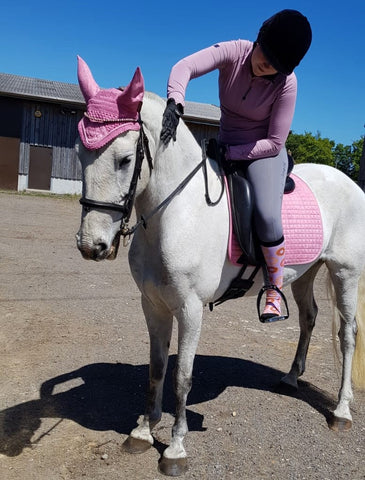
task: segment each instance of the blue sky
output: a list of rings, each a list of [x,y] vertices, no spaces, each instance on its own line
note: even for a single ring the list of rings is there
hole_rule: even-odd
[[[185,0],[179,2],[142,0],[130,2],[117,1],[71,0],[56,1],[44,0],[3,0],[0,21],[0,72],[71,83],[77,83],[76,56],[80,54],[89,65],[100,87],[115,87],[129,83],[136,67],[140,65],[145,81],[146,89],[165,97],[167,79],[172,65],[186,55],[220,41],[240,38],[254,40],[263,21],[274,13],[284,8],[298,9],[310,19],[313,32],[312,46],[296,72],[298,79],[298,99],[292,130],[299,134],[310,132],[349,146],[365,134],[365,5],[363,0],[349,0],[343,3],[326,0],[248,2],[232,0],[225,1]],[[217,74],[215,72],[189,82],[186,100],[218,104]]]

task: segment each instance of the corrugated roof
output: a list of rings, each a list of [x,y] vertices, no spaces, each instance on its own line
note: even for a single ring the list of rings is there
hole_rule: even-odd
[[[212,104],[208,104],[195,102],[191,102],[187,101],[185,107],[184,112],[184,116],[186,119],[200,121],[204,120],[206,124],[207,121],[218,125],[220,118],[220,108]]]
[[[84,100],[78,85],[34,78],[19,76],[11,74],[0,73],[0,95],[6,95],[39,100],[67,102],[71,102],[77,104],[84,105]]]
[[[0,95],[43,101],[55,101],[63,103],[71,103],[83,107],[85,103],[78,84],[72,84],[15,75],[12,74],[0,73]],[[187,120],[206,123],[207,121],[216,124],[220,121],[220,110],[216,105],[187,101],[186,103],[184,116]]]

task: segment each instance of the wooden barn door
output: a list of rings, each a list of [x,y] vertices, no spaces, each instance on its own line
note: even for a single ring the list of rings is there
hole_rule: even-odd
[[[18,182],[19,160],[19,150],[20,140],[16,138],[0,137],[0,188],[6,189],[17,190]]]
[[[30,146],[29,170],[28,187],[30,189],[46,190],[50,190],[51,183],[52,163],[52,148],[46,147],[34,146]]]

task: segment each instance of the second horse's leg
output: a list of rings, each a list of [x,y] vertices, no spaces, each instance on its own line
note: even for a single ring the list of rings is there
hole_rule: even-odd
[[[183,444],[184,438],[188,430],[186,418],[186,407],[187,397],[192,385],[192,377],[193,363],[200,335],[203,309],[202,303],[196,297],[187,302],[177,315],[178,327],[178,352],[174,376],[175,383],[176,409],[176,416],[174,425],[172,431],[172,438],[169,446],[164,452],[159,467],[160,471],[167,475],[175,476],[183,474],[187,469],[187,456]]]
[[[298,306],[299,312],[300,336],[295,357],[289,373],[281,379],[281,383],[289,388],[296,389],[298,388],[297,378],[304,373],[307,353],[318,310],[314,297],[313,290],[313,283],[316,275],[322,263],[319,263],[314,265],[301,277],[292,284],[292,290],[294,298]]]

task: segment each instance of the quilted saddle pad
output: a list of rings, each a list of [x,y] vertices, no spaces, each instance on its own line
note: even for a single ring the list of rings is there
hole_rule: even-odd
[[[323,244],[323,228],[321,214],[317,201],[312,191],[306,183],[296,175],[292,174],[296,186],[293,192],[284,195],[282,211],[282,218],[286,248],[285,265],[295,265],[311,263],[317,259],[321,252]],[[242,253],[232,228],[231,206],[229,200],[230,222],[230,231],[228,249],[228,255],[231,262],[238,265],[237,261],[240,257]]]

